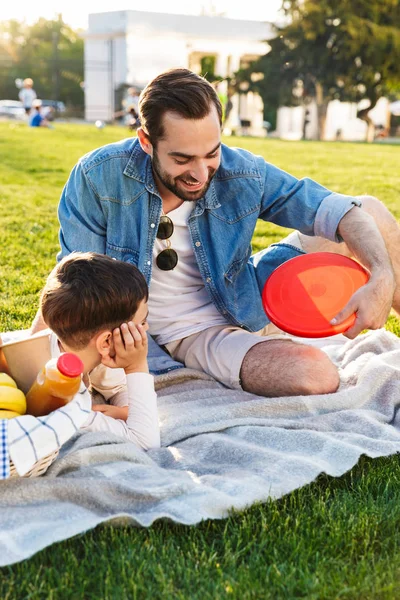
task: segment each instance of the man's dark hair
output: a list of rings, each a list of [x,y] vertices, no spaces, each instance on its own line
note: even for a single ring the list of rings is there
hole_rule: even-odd
[[[95,334],[104,329],[113,329],[132,319],[142,301],[148,299],[148,286],[142,273],[133,265],[101,254],[76,252],[69,255],[60,261],[50,274],[40,296],[40,309],[47,326],[63,341],[72,348],[81,349],[87,345]]]
[[[165,71],[149,82],[140,95],[139,106],[139,116],[141,125],[154,147],[158,141],[164,137],[163,116],[168,111],[172,111],[184,118],[197,120],[205,118],[210,112],[213,104],[217,111],[220,123],[222,126],[222,108],[221,103],[216,92],[210,83],[202,77],[187,69],[179,68]]]

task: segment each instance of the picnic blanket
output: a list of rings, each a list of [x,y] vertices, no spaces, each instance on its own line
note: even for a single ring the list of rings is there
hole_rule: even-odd
[[[205,374],[184,368],[179,368],[156,377],[163,447],[145,452],[121,438],[99,433],[78,433],[63,445],[59,457],[42,477],[29,479],[19,478],[0,481],[0,565],[7,565],[23,560],[48,545],[86,531],[103,522],[131,524],[147,527],[160,518],[190,525],[205,519],[225,518],[232,508],[243,509],[258,501],[279,497],[311,482],[321,473],[338,477],[353,467],[362,455],[376,457],[392,455],[400,451],[400,339],[384,330],[365,334],[340,346],[328,346],[323,348],[340,368],[341,385],[337,393],[323,396],[264,398],[240,391],[227,389]]]

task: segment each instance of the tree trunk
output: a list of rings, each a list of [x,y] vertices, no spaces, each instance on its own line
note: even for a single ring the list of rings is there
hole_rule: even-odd
[[[329,101],[324,99],[323,90],[323,86],[318,82],[315,83],[317,109],[318,127],[317,140],[324,140],[325,138],[326,120]]]
[[[305,140],[307,139],[307,127],[310,121],[309,115],[310,115],[309,109],[306,106],[304,109],[303,128],[302,135],[302,139]]]
[[[367,127],[366,140],[368,142],[373,142],[375,137],[375,125],[370,116],[369,117],[369,112],[376,106],[378,99],[377,97],[373,98],[373,99],[369,98],[371,104],[367,108],[359,110],[357,113],[357,118],[361,119],[367,123]]]
[[[367,124],[366,141],[368,142],[372,142],[374,141],[375,131],[375,126],[372,120],[369,116],[369,114],[368,114],[371,109],[371,107],[366,108],[368,109],[364,109],[357,112],[357,118],[358,118],[366,122]]]

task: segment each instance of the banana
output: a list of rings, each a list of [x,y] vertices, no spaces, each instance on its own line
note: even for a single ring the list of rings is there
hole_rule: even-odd
[[[16,383],[8,374],[0,372],[0,386],[5,386],[17,388],[17,384]]]
[[[20,414],[26,414],[26,401],[25,396],[22,391],[19,390],[12,387],[4,386],[0,386],[0,409],[8,411],[14,411]]]
[[[14,411],[8,410],[4,410],[0,409],[0,420],[3,419],[10,419],[12,418],[21,416],[20,413]]]

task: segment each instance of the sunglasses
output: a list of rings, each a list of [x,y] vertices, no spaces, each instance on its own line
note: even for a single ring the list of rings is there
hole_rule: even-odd
[[[165,215],[161,216],[156,236],[158,239],[165,240],[167,247],[157,255],[156,260],[157,267],[161,270],[166,271],[174,269],[178,262],[178,256],[176,251],[171,248],[171,243],[169,238],[173,235],[174,229],[174,225],[171,219]]]

